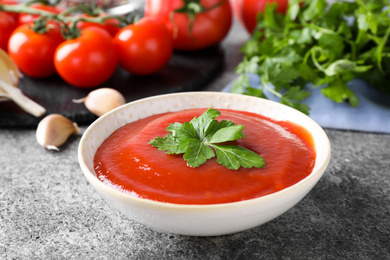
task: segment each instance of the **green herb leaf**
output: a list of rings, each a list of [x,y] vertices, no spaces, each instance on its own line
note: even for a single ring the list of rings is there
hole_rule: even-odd
[[[187,162],[188,165],[195,168],[198,167],[203,164],[209,159],[215,157],[215,153],[214,152],[210,147],[198,140],[192,140],[194,141],[188,143],[185,154],[184,153],[183,157]]]
[[[329,98],[338,103],[343,102],[348,100],[351,105],[352,106],[357,106],[358,104],[358,100],[356,96],[346,85],[346,83],[339,79],[335,79],[335,80],[329,83],[326,87],[321,90],[322,93]]]
[[[168,134],[165,138],[159,137],[158,137],[154,139],[150,142],[151,145],[158,148],[158,150],[167,151],[168,154],[180,154],[185,152],[187,150],[185,149],[181,149],[180,144],[180,143],[172,134]]]
[[[231,93],[241,94],[245,93],[245,89],[246,90],[251,87],[250,86],[249,80],[247,74],[243,73],[244,74],[239,75],[239,77],[234,81],[230,90]]]
[[[224,144],[223,143],[237,140],[245,137],[243,132],[244,126],[240,125],[236,125],[231,121],[223,120],[219,122],[216,119],[221,113],[217,110],[210,108],[197,118],[193,118],[190,122],[170,124],[167,128],[168,133],[164,138],[157,137],[148,143],[162,151],[167,151],[168,154],[184,154],[183,157],[191,167],[198,167],[206,162],[207,160],[217,156],[217,162],[223,165],[229,169],[237,170],[241,167],[248,168],[256,167],[257,168],[266,166],[264,160],[256,153],[240,146]]]
[[[241,131],[245,128],[241,125],[232,125],[234,126],[229,126],[221,128],[214,133],[210,138],[208,142],[213,144],[220,143],[237,140],[245,137],[244,133]]]
[[[256,153],[252,151],[239,146],[225,145],[213,145],[216,151],[217,157],[217,163],[221,164],[230,169],[236,170],[240,167],[248,168],[257,167],[255,168],[265,167],[265,163],[263,159],[256,154]]]
[[[266,98],[266,96],[264,94],[262,89],[255,88],[251,87],[248,87],[245,94],[251,96],[259,97],[262,98]]]

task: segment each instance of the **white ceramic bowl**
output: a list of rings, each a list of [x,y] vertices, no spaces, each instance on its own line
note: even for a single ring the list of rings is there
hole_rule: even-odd
[[[322,176],[329,162],[331,150],[327,135],[320,126],[307,116],[291,108],[276,102],[249,96],[228,93],[214,92],[187,92],[183,93],[170,94],[151,97],[128,103],[102,116],[89,126],[82,137],[79,146],[78,155],[81,168],[88,181],[110,203],[134,220],[150,227],[164,232],[198,236],[207,236],[220,235],[238,232],[258,226],[275,218],[287,211],[297,203],[309,192]],[[93,160],[96,150],[107,137],[115,130],[126,124],[151,115],[171,111],[180,111],[184,109],[199,108],[207,108],[212,106],[217,109],[224,108],[254,112],[278,120],[288,120],[299,124],[307,129],[313,135],[316,153],[315,167],[310,175],[296,184],[278,192],[258,198],[238,202],[209,205],[183,205],[158,202],[131,196],[106,185],[97,178],[94,171]]]

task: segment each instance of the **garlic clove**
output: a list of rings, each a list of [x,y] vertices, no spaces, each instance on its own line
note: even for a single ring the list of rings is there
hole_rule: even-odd
[[[10,85],[10,86],[17,87],[19,82],[19,78],[21,74],[16,65],[6,52],[4,50],[0,49],[0,79]],[[6,101],[10,100],[9,93],[0,87],[0,102],[2,101]]]
[[[23,94],[21,90],[11,85],[4,81],[5,80],[0,79],[0,88],[3,92],[0,95],[0,97],[5,97],[12,100],[21,108],[25,111],[32,115],[39,117],[46,113],[46,109],[34,101]]]
[[[44,147],[50,150],[54,150],[59,151],[58,147],[65,143],[69,136],[73,134],[79,134],[79,129],[78,125],[67,118],[59,114],[51,114],[42,119],[39,123],[36,130],[36,138],[39,144]]]
[[[11,75],[8,70],[8,68],[4,61],[1,58],[0,61],[0,79],[12,86],[14,87],[12,83],[12,80]],[[1,87],[0,89],[0,93],[1,101],[9,100],[7,93]]]
[[[0,79],[1,79],[9,84],[14,86],[13,83],[12,77],[9,71],[7,66],[3,60],[1,58],[0,61]]]
[[[10,84],[16,87],[18,85],[21,74],[17,66],[7,53],[4,50],[0,49],[0,60],[2,64],[2,66],[0,66],[0,78]]]
[[[124,96],[118,91],[114,89],[110,88],[102,88],[92,91],[84,98],[72,101],[76,103],[81,103],[83,102],[88,110],[99,117],[108,112],[126,103]]]

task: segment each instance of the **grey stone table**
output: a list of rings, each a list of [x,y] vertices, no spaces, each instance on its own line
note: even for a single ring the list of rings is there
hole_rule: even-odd
[[[51,152],[40,147],[35,140],[35,129],[0,129],[0,259],[224,259],[390,259],[390,135],[325,129],[330,139],[332,147],[332,156],[330,164],[323,177],[310,193],[295,207],[278,218],[264,225],[236,234],[214,237],[191,237],[157,232],[129,219],[106,204],[84,178],[77,161],[77,147],[81,136],[72,136],[59,152]],[[223,43],[226,55],[224,72],[206,88],[210,90],[220,90],[234,78],[233,70],[241,58],[239,48],[248,36],[236,23],[234,29]]]

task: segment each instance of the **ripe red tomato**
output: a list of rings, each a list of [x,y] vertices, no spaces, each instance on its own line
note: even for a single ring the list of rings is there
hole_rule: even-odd
[[[229,0],[201,0],[200,3],[203,7],[208,8],[215,7],[210,10],[195,15],[192,30],[190,27],[190,19],[187,14],[174,12],[173,17],[173,22],[171,18],[171,13],[175,10],[183,6],[184,2],[183,0],[173,0],[169,1],[163,0],[146,0],[144,13],[146,17],[154,17],[165,23],[167,27],[172,33],[174,40],[174,48],[181,50],[199,50],[216,44],[222,41],[229,31],[232,23],[232,10]]]
[[[173,51],[172,37],[164,24],[152,18],[144,18],[135,23],[125,27],[115,36],[115,46],[119,55],[119,62],[120,66],[129,72],[134,74],[143,75],[154,73],[165,65],[169,60]]]
[[[77,28],[82,29],[92,26],[96,26],[104,29],[109,32],[112,37],[116,37],[115,36],[120,30],[121,29],[119,20],[114,18],[110,19],[106,19],[103,24],[99,23],[88,22],[86,21],[81,21],[77,22]],[[82,17],[91,17],[85,14],[82,14]],[[108,15],[103,13],[98,16],[102,16],[101,17]]]
[[[0,48],[6,51],[7,51],[7,45],[9,38],[13,31],[17,26],[17,23],[14,17],[8,13],[4,12],[0,12]]]
[[[93,87],[102,84],[114,74],[118,63],[117,53],[114,46],[113,39],[109,33],[102,28],[94,27],[89,27],[81,30],[81,35],[77,38],[65,41],[58,46],[54,56],[54,61],[55,67],[59,75],[68,83],[77,87],[86,88]]]
[[[58,14],[64,11],[66,9],[64,9],[59,6],[52,6],[46,5],[39,3],[33,3],[35,4],[31,4],[30,7],[33,8],[49,12],[53,13]],[[21,24],[27,24],[32,23],[35,18],[39,17],[40,16],[36,14],[32,14],[22,13],[19,16],[18,22],[19,26]]]
[[[30,27],[30,25],[24,24],[15,29],[11,35],[8,44],[8,52],[10,56],[21,71],[28,76],[40,78],[51,76],[56,73],[53,60],[54,54],[57,47],[60,43],[64,41],[59,28],[51,27],[46,33],[40,33],[33,31]]]
[[[265,9],[267,3],[277,3],[277,7],[276,11],[280,13],[285,14],[287,10],[288,6],[288,0],[233,0],[233,11],[237,18],[244,26],[249,33],[252,33],[255,28],[257,24],[257,17],[258,13],[262,13]]]

